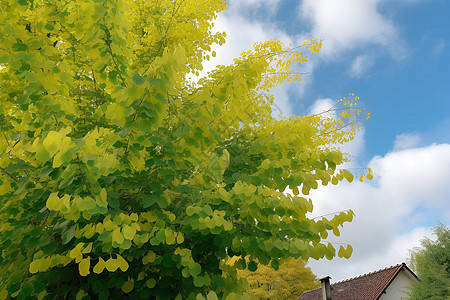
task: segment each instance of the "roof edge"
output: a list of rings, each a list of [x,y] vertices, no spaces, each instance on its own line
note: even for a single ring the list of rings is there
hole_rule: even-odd
[[[419,279],[406,264],[407,263],[403,262],[397,266],[397,269],[393,275],[391,276],[382,289],[378,294],[375,299],[376,300],[377,300],[381,297],[388,287],[399,273],[403,270],[406,270],[411,274],[419,281],[420,281]]]

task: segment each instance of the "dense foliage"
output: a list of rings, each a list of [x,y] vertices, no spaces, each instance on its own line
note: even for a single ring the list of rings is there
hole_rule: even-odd
[[[309,267],[305,267],[305,262],[301,259],[291,259],[282,264],[277,271],[270,266],[260,265],[256,271],[252,271],[247,268],[237,272],[240,277],[246,278],[249,286],[248,293],[259,300],[282,300],[286,299],[295,300],[305,292],[319,287],[320,283]]]
[[[87,298],[112,299],[139,298],[162,299],[231,299],[246,298],[244,281],[238,279],[236,269],[249,256],[248,268],[256,269],[258,264],[270,265],[277,270],[282,258],[331,258],[335,256],[334,246],[320,242],[330,231],[339,236],[338,226],[353,219],[353,211],[340,212],[332,218],[309,219],[304,215],[313,209],[311,200],[301,197],[320,184],[336,184],[345,178],[351,182],[353,174],[337,167],[347,159],[335,146],[353,138],[359,111],[350,107],[341,111],[339,118],[320,115],[275,119],[271,117],[271,88],[286,81],[301,80],[291,66],[308,60],[299,50],[318,52],[321,44],[313,39],[296,48],[274,40],[257,44],[228,66],[220,66],[195,84],[187,76],[202,69],[202,61],[213,55],[211,44],[224,44],[225,33],[212,33],[212,21],[226,6],[225,1],[123,0],[0,0],[0,298],[75,299]],[[340,247],[338,256],[350,257],[351,247]],[[233,265],[226,263],[234,256],[242,257]],[[352,98],[340,103],[353,105]],[[283,193],[288,186],[294,195]]]
[[[436,240],[432,240],[428,238],[422,239],[420,248],[415,249],[411,251],[410,262],[411,267],[419,278],[420,282],[413,285],[410,296],[412,300],[427,300],[450,299],[450,228],[439,222],[433,230]]]

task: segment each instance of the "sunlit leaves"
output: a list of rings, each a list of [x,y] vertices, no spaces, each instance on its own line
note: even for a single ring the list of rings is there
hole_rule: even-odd
[[[302,80],[294,65],[307,62],[306,52],[319,53],[322,42],[313,39],[300,45],[284,44],[276,40],[258,43],[227,66],[220,66],[195,83],[189,77],[203,68],[202,62],[217,55],[210,46],[224,43],[225,33],[213,33],[213,20],[226,6],[225,1],[143,1],[11,1],[0,4],[0,69],[0,241],[2,245],[1,271],[9,276],[0,279],[0,298],[64,298],[71,294],[79,299],[92,294],[100,299],[129,297],[184,299],[245,299],[245,283],[236,277],[236,268],[255,270],[267,265],[280,269],[287,257],[329,259],[335,256],[334,247],[321,241],[333,234],[338,236],[344,223],[351,221],[354,213],[347,211],[324,218],[307,219],[306,214],[313,211],[313,200],[303,197],[320,186],[358,178],[361,172],[339,168],[348,158],[334,147],[354,138],[359,118],[365,116],[352,95],[340,102],[338,109],[323,114],[276,119],[271,116],[274,97],[269,91],[281,83]],[[350,256],[348,248],[337,253],[343,257]],[[372,179],[370,168],[364,178]]]

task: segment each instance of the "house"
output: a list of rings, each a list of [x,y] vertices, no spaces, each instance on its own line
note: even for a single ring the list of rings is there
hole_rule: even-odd
[[[330,277],[321,278],[322,288],[317,289],[303,293],[297,300],[405,300],[409,299],[409,287],[414,283],[419,281],[418,277],[407,267],[405,263],[397,265],[356,277],[335,283],[330,285],[329,281]]]

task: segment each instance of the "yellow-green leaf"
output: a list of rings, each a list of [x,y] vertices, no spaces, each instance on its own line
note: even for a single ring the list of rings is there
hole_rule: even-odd
[[[69,252],[69,254],[70,258],[74,259],[80,255],[81,254],[81,250],[84,245],[84,244],[85,243],[81,242],[79,243],[78,243],[76,247]]]
[[[60,209],[62,202],[61,202],[57,192],[53,192],[55,193],[51,193],[46,203],[46,207],[50,210],[58,211]]]
[[[151,278],[146,281],[146,286],[151,289],[152,288],[156,285],[156,280],[153,278]]]
[[[118,254],[117,253],[117,258],[116,258],[119,268],[124,272],[128,270],[129,266],[128,262],[121,256]]]
[[[118,244],[122,244],[124,240],[124,238],[121,232],[120,233],[120,228],[117,228],[113,231],[112,236],[112,240],[113,242],[117,242]]]
[[[309,195],[309,192],[311,188],[310,187],[307,183],[303,183],[302,188],[302,194],[305,195]]]
[[[145,272],[140,272],[138,275],[138,279],[136,280],[140,281],[145,278],[146,274]]]
[[[182,234],[183,233],[178,233],[177,235],[177,239],[176,239],[178,244],[180,244],[184,242],[184,238]]]
[[[210,291],[207,295],[207,300],[218,300],[217,294],[213,291]]]
[[[353,181],[354,177],[352,173],[345,169],[341,170],[341,172],[344,177],[347,181],[351,183]]]
[[[336,236],[340,236],[340,232],[338,228],[339,227],[334,227],[333,230],[333,234]]]
[[[119,265],[116,259],[111,258],[106,261],[106,269],[111,272],[112,272],[116,271],[119,267]]]
[[[84,290],[80,290],[77,294],[76,296],[76,300],[82,300],[83,298],[86,294]]]
[[[123,236],[125,239],[132,240],[134,237],[136,233],[136,229],[135,228],[128,225],[125,225],[123,228]]]
[[[41,266],[42,264],[42,260],[40,259],[38,259],[32,262],[31,263],[29,267],[29,269],[30,273],[34,274],[40,271]]]
[[[92,243],[89,243],[82,251],[82,253],[86,254],[91,252],[92,250]]]
[[[343,258],[345,255],[345,249],[341,244],[338,251],[338,256],[339,258]]]
[[[150,263],[154,262],[156,258],[156,254],[152,251],[150,250],[147,254],[147,255],[143,257],[142,262],[145,265],[149,263]]]
[[[90,272],[90,258],[89,256],[86,258],[82,259],[80,263],[79,264],[79,272],[81,276],[87,276]]]
[[[130,279],[124,283],[122,287],[122,290],[126,293],[127,293],[131,292],[134,288],[134,280],[132,279]]]
[[[98,263],[94,266],[93,271],[94,273],[99,274],[103,271],[106,266],[106,264],[104,260],[100,257],[99,256],[99,260]]]
[[[0,186],[0,196],[5,194],[11,191],[11,186],[8,181],[3,181],[2,185],[1,183]]]
[[[353,252],[353,249],[351,245],[348,245],[346,251],[345,249],[345,253],[344,257],[348,259],[349,258],[350,258]]]
[[[7,298],[8,294],[8,292],[6,288],[5,288],[1,291],[0,292],[0,300],[5,300]]]

